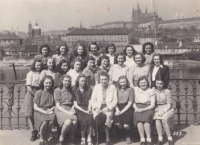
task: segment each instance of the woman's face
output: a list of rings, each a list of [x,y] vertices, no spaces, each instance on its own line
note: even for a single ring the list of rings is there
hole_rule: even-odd
[[[67,72],[68,68],[68,64],[67,63],[63,63],[61,66],[61,69],[65,72]]]
[[[154,63],[156,66],[160,66],[160,57],[158,56],[154,56]]]
[[[67,88],[67,86],[68,88],[71,83],[71,78],[68,77],[64,77],[63,82],[62,80],[63,86],[63,87]]]
[[[119,55],[117,58],[117,61],[119,65],[122,65],[124,62],[124,56],[123,55]]]
[[[126,79],[120,79],[119,81],[119,85],[120,85],[122,89],[126,89],[127,83]]]
[[[41,70],[42,66],[42,62],[36,62],[35,65],[36,72],[37,70],[39,72]]]
[[[89,60],[87,64],[87,67],[90,68],[94,68],[95,64],[95,60]]]
[[[46,90],[50,90],[52,86],[52,80],[50,79],[45,79],[44,84],[44,89]]]
[[[105,68],[107,68],[109,64],[108,60],[107,59],[103,59],[101,62],[101,65]]]
[[[146,54],[151,54],[152,52],[152,50],[151,45],[147,45],[146,44],[145,49]]]
[[[81,77],[79,80],[79,86],[81,86],[83,88],[85,86],[86,82],[86,77]]]
[[[147,88],[147,81],[144,79],[139,82],[139,86],[142,90],[146,90]]]
[[[77,51],[78,54],[81,55],[83,54],[84,50],[82,46],[78,46]]]
[[[81,62],[77,61],[74,63],[74,71],[75,69],[78,73],[80,71],[81,67]]]
[[[114,53],[114,47],[112,46],[108,48],[108,51],[110,55],[113,55]]]
[[[53,59],[48,59],[47,61],[47,65],[49,70],[53,70],[55,64],[54,63]]]
[[[41,51],[43,56],[47,56],[48,54],[48,48],[47,47],[43,47]]]
[[[61,55],[65,55],[67,51],[67,50],[65,46],[61,46],[60,49],[60,53]]]
[[[90,49],[93,54],[97,53],[97,46],[96,45],[92,45],[91,44]]]
[[[157,89],[161,91],[163,89],[163,85],[164,85],[163,81],[159,80],[158,81],[157,79],[156,84]]]
[[[137,65],[138,65],[142,64],[142,59],[141,55],[136,55],[135,57],[135,61]]]
[[[133,51],[131,47],[127,47],[126,50],[126,51],[127,56],[131,56],[129,57],[133,56]]]

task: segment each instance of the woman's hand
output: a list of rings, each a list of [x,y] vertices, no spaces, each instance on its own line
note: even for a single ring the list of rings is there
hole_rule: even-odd
[[[91,110],[87,110],[87,111],[84,112],[89,115],[92,114]]]
[[[137,108],[136,110],[135,108],[135,112],[144,112],[143,108]]]
[[[73,110],[69,110],[71,111],[68,111],[68,115],[75,115],[77,113]]]
[[[155,108],[155,112],[158,112],[160,110],[157,108]]]
[[[115,115],[116,116],[117,116],[121,115],[119,110],[116,110]]]
[[[165,113],[164,111],[159,111],[158,114],[158,116],[162,117]]]
[[[104,113],[108,112],[110,110],[108,109],[110,108],[106,107],[101,111]]]
[[[47,109],[46,114],[53,114],[53,111],[51,109]]]

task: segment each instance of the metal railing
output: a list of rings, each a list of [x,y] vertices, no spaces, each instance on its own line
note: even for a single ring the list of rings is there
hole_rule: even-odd
[[[198,125],[199,121],[199,117],[200,111],[199,112],[200,107],[198,107],[200,99],[200,86],[197,79],[170,79],[169,89],[171,90],[173,98],[173,107],[175,110],[175,118],[174,120],[177,125],[185,124],[186,125],[192,124],[194,125]],[[29,129],[28,120],[23,114],[21,109],[23,104],[24,97],[26,93],[26,87],[23,81],[1,81],[0,84],[0,130],[10,129],[8,130],[17,129]]]

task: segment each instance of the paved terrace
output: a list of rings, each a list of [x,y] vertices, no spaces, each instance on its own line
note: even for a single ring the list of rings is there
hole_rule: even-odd
[[[192,126],[194,125],[187,126],[183,125],[179,127],[177,126],[175,126],[173,134],[173,138],[175,143],[175,145],[200,145],[200,126]],[[39,143],[39,139],[34,142],[31,142],[29,141],[31,132],[29,131],[31,130],[0,130],[0,145],[38,145]],[[130,145],[140,145],[138,134],[136,134],[133,138],[133,143]],[[58,142],[58,138],[54,137],[55,138],[50,138],[49,143],[49,145],[54,145]],[[153,144],[156,144],[157,140],[157,135],[155,134],[152,135]],[[126,143],[124,142],[119,142],[113,141],[114,145],[126,145]],[[80,139],[77,139],[76,141],[76,145],[79,145],[80,143]],[[168,145],[167,141],[166,143],[166,139],[164,136],[164,140],[165,144],[163,145]],[[103,143],[100,144],[103,145]]]

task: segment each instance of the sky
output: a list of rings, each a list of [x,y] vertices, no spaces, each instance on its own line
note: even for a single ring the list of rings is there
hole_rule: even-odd
[[[9,30],[13,27],[14,30],[16,30],[18,26],[19,31],[28,32],[28,24],[30,20],[33,26],[37,21],[42,31],[55,30],[67,30],[70,26],[79,27],[81,22],[82,26],[88,28],[94,25],[102,24],[106,22],[119,21],[131,21],[131,15],[133,7],[136,9],[138,1],[142,12],[145,12],[146,6],[148,12],[152,12],[153,5],[157,15],[164,20],[168,20],[175,19],[177,13],[181,18],[183,13],[185,18],[192,17],[200,17],[200,0],[0,0],[0,30]]]

